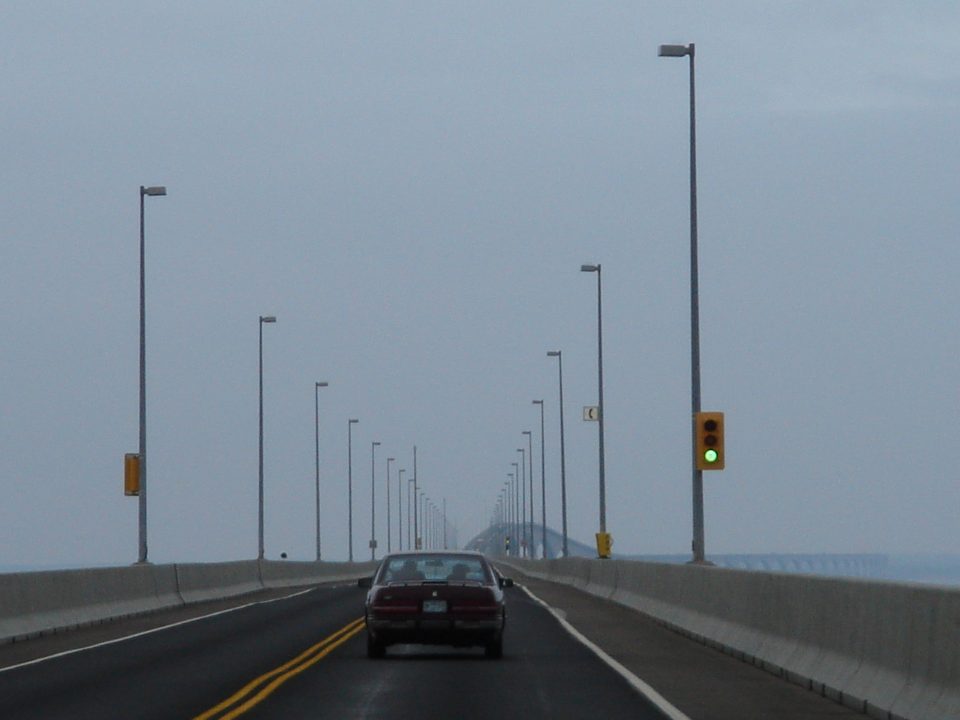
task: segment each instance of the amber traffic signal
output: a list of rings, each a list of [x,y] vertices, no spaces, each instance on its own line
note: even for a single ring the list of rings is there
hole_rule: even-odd
[[[725,465],[724,438],[724,414],[720,412],[698,412],[695,416],[695,462],[698,470],[723,470]]]

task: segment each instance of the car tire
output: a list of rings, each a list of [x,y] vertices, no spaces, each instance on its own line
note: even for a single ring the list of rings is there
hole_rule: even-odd
[[[386,649],[384,644],[375,640],[369,632],[367,635],[367,657],[373,659],[384,658]]]
[[[501,636],[489,642],[485,645],[485,657],[491,659],[498,659],[502,658],[503,652],[503,641]]]

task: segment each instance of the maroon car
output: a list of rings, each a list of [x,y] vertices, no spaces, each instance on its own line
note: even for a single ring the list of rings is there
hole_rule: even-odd
[[[359,585],[368,589],[365,608],[368,658],[382,658],[387,646],[394,644],[419,644],[465,646],[484,646],[487,658],[502,657],[502,646],[506,615],[503,588],[513,586],[512,580],[500,576],[482,554],[469,552],[413,552],[390,554],[385,557],[372,578],[361,578]]]

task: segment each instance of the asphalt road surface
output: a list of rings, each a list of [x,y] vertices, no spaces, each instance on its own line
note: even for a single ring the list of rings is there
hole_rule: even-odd
[[[601,717],[605,720],[659,718],[665,717],[621,676],[565,631],[552,615],[518,588],[508,590],[508,622],[502,660],[486,660],[481,649],[392,647],[384,660],[367,659],[361,619],[364,591],[353,586],[321,587],[189,620],[176,613],[162,613],[145,620],[118,623],[0,648],[0,667],[22,662],[29,656],[63,651],[66,646],[109,639],[110,643],[0,670],[0,718],[7,720],[102,720],[108,718],[221,720],[279,718],[572,718]]]

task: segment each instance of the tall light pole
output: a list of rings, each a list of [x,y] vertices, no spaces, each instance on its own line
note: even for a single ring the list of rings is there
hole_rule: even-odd
[[[535,557],[534,520],[535,516],[534,509],[534,479],[533,462],[532,439],[532,431],[526,430],[522,433],[528,438],[528,451],[526,455],[528,464],[528,479],[530,503],[530,540],[529,544],[530,550],[530,557]]]
[[[398,490],[397,494],[398,508],[398,550],[403,552],[403,545],[402,498],[403,476],[407,469],[398,469]],[[409,487],[407,491],[408,501],[408,517],[409,515]]]
[[[689,105],[690,127],[690,270],[691,364],[691,439],[694,446],[696,437],[695,418],[701,407],[699,309],[698,252],[696,172],[695,76],[695,44],[687,45],[660,45],[659,57],[689,57]],[[692,463],[693,539],[692,543],[693,563],[706,564],[705,547],[703,484],[702,471],[697,468],[696,463]]]
[[[605,545],[608,538],[606,527],[605,465],[604,442],[604,426],[605,418],[603,398],[603,369],[602,346],[602,293],[601,264],[591,265],[585,264],[581,266],[581,272],[595,272],[597,276],[598,342],[598,402],[599,416],[598,420],[599,446],[599,511],[600,531],[598,535],[598,554],[602,557],[606,556],[600,545]]]
[[[138,563],[147,563],[147,489],[146,422],[145,313],[145,226],[144,197],[166,196],[166,188],[162,186],[140,186],[140,280],[139,377],[139,493],[138,510],[139,540]]]
[[[543,558],[547,559],[547,538],[545,508],[545,445],[544,400],[533,400],[531,404],[539,405],[541,418],[541,503],[542,553]]]
[[[520,472],[517,477],[520,478],[522,493],[521,492],[522,524],[521,531],[523,539],[523,544],[526,549],[526,554],[529,555],[530,551],[529,541],[528,537],[530,533],[528,522],[527,491],[526,454],[526,448],[518,448],[517,452],[521,453]],[[529,501],[532,507],[532,496]]]
[[[371,536],[369,544],[371,553],[371,561],[375,560],[375,556],[377,545],[375,529],[375,449],[382,444],[378,441],[371,442]]]
[[[277,322],[275,316],[259,316],[259,464],[258,503],[258,560],[264,560],[264,468],[263,411],[263,325]]]
[[[515,473],[508,473],[508,497],[510,509],[509,513],[511,517],[510,530],[513,539],[512,546],[513,554],[519,556],[519,540],[517,536],[517,498],[515,478]]]
[[[396,459],[388,456],[386,466],[386,504],[387,530],[386,534],[387,538],[387,553],[392,552],[391,526],[390,487],[390,464]]]
[[[561,476],[561,498],[562,520],[562,549],[563,557],[568,557],[567,522],[566,491],[565,474],[565,444],[564,421],[562,357],[562,351],[547,351],[547,357],[557,357],[558,361],[559,377],[559,398],[560,432]]]
[[[412,514],[413,510],[412,506],[416,501],[415,478],[412,477],[407,480],[407,551],[416,549],[415,540],[413,532]],[[414,489],[413,502],[411,502],[411,485]]]
[[[352,520],[352,426],[360,421],[357,419],[349,419],[348,422],[348,561],[353,563],[353,536],[352,529],[353,525]]]
[[[417,447],[413,446],[413,457],[414,463],[413,474],[414,496],[414,511],[413,520],[414,550],[421,550],[421,541],[419,533],[420,529],[418,519],[417,495],[418,487],[417,462]]]
[[[520,551],[520,557],[523,557],[525,551],[523,546],[527,544],[527,487],[526,478],[520,479],[520,468],[525,464],[521,463],[510,463],[513,467],[514,486],[516,487],[517,495],[517,521],[519,524],[519,532],[520,536],[517,540],[517,547]],[[520,452],[519,447],[516,452]]]
[[[316,468],[315,483],[316,517],[316,559],[319,563],[321,559],[320,502],[320,484],[319,461],[319,389],[328,386],[328,382],[315,382],[315,470]]]
[[[426,534],[425,531],[425,525],[424,510],[427,499],[425,492],[421,489],[419,492],[419,497],[418,502],[415,507],[415,518],[419,517],[419,523],[414,533],[420,532],[416,539],[418,550],[426,549],[424,542]],[[417,486],[415,482],[415,493]],[[416,513],[419,508],[419,515]]]

